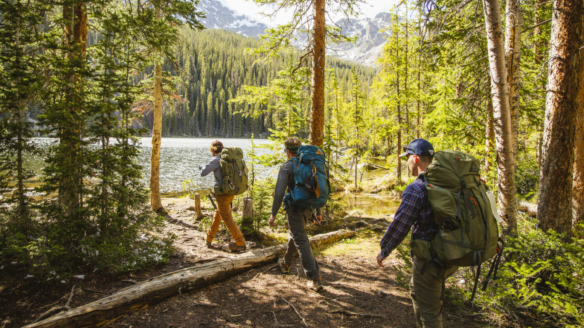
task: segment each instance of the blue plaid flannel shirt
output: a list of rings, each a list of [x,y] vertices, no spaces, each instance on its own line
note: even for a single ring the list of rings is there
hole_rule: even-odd
[[[385,258],[400,244],[407,235],[413,225],[412,239],[421,239],[431,241],[434,237],[438,230],[438,226],[435,222],[433,213],[428,199],[428,195],[423,181],[419,178],[407,186],[402,196],[402,201],[395,215],[394,219],[390,224],[385,234],[380,243],[382,257]]]

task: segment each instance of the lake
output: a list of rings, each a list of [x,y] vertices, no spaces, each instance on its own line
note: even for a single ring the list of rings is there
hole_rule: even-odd
[[[208,149],[212,141],[217,140],[210,138],[162,138],[160,160],[160,190],[162,194],[169,195],[175,194],[183,191],[181,182],[192,177],[198,189],[210,189],[214,184],[213,173],[205,177],[200,177],[199,165],[209,162],[213,156]],[[150,172],[151,138],[140,138],[141,150],[138,161],[143,167],[143,176],[142,180],[145,186],[149,187]],[[243,149],[245,159],[249,166],[249,158],[246,154],[250,151],[251,147],[250,139],[221,139],[225,147],[239,147]],[[275,177],[277,173],[275,168],[268,168],[255,165],[256,178]],[[52,138],[34,138],[35,142],[44,149],[57,140]],[[39,156],[30,159],[33,168],[37,174],[41,172],[43,161]],[[256,145],[266,144],[271,142],[265,139],[253,139]],[[267,153],[268,149],[257,148],[255,152],[259,155]]]

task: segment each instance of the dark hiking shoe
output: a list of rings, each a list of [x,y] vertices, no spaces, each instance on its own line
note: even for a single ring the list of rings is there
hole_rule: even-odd
[[[247,249],[246,245],[239,246],[234,242],[230,242],[229,245],[229,250],[231,250],[233,252],[245,252]]]
[[[206,247],[209,248],[214,248],[212,244],[212,242],[206,241]]]
[[[307,284],[308,288],[313,290],[317,292],[321,292],[322,291],[324,287],[322,282],[321,277],[319,277],[313,280],[309,280]]]
[[[289,265],[285,263],[284,258],[280,258],[278,261],[278,264],[280,269],[283,274],[288,274],[290,271],[290,265]]]

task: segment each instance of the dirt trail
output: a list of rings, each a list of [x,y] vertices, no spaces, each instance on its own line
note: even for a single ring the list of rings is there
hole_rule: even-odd
[[[407,290],[397,285],[392,265],[399,262],[393,255],[386,261],[386,268],[380,268],[374,263],[385,220],[381,219],[369,228],[377,232],[360,233],[359,237],[336,244],[316,252],[326,290],[320,294],[307,290],[305,276],[298,260],[293,264],[290,275],[283,275],[273,264],[252,270],[223,282],[189,294],[183,294],[166,300],[152,307],[136,311],[120,318],[105,327],[275,327],[305,327],[304,323],[294,309],[302,316],[308,327],[401,327],[415,327],[410,299]],[[189,199],[164,199],[163,204],[175,221],[166,223],[162,233],[172,232],[177,235],[174,245],[178,252],[167,264],[136,273],[131,273],[118,278],[101,276],[96,273],[86,273],[83,279],[72,278],[63,283],[49,285],[30,283],[11,287],[0,292],[0,328],[20,327],[31,322],[42,313],[55,306],[62,306],[66,302],[74,283],[77,287],[71,304],[72,308],[95,301],[131,284],[165,273],[192,266],[221,257],[230,257],[235,255],[204,247],[205,227],[194,220],[193,212],[186,209],[193,204]],[[464,327],[480,326],[470,317],[455,313],[456,308],[445,305],[445,327],[459,326]],[[217,242],[227,242],[231,236],[223,227],[216,238]],[[286,238],[284,233],[276,233],[277,237],[269,242],[283,242]],[[356,221],[358,227],[367,226],[367,221]]]
[[[270,265],[250,271],[219,284],[188,294],[181,295],[164,301],[153,307],[132,313],[107,326],[111,328],[136,327],[304,327],[304,323],[291,305],[293,305],[309,327],[382,327],[415,327],[410,299],[407,290],[397,285],[395,281],[395,272],[390,266],[398,261],[391,256],[387,261],[388,267],[380,268],[374,264],[374,253],[369,253],[375,246],[376,234],[335,245],[319,252],[317,260],[320,264],[322,277],[325,282],[325,292],[317,293],[307,289],[305,276],[298,260],[293,266],[289,275],[283,275],[276,266]],[[460,315],[450,312],[455,309],[447,307],[445,311],[445,327],[459,326],[466,327],[474,327],[475,323],[471,320],[462,319]]]

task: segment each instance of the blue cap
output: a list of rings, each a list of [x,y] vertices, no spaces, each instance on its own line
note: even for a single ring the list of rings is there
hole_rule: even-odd
[[[420,138],[421,139],[416,139],[411,142],[403,148],[405,153],[400,154],[399,157],[410,155],[414,155],[434,157],[434,149],[431,143],[424,139]]]

